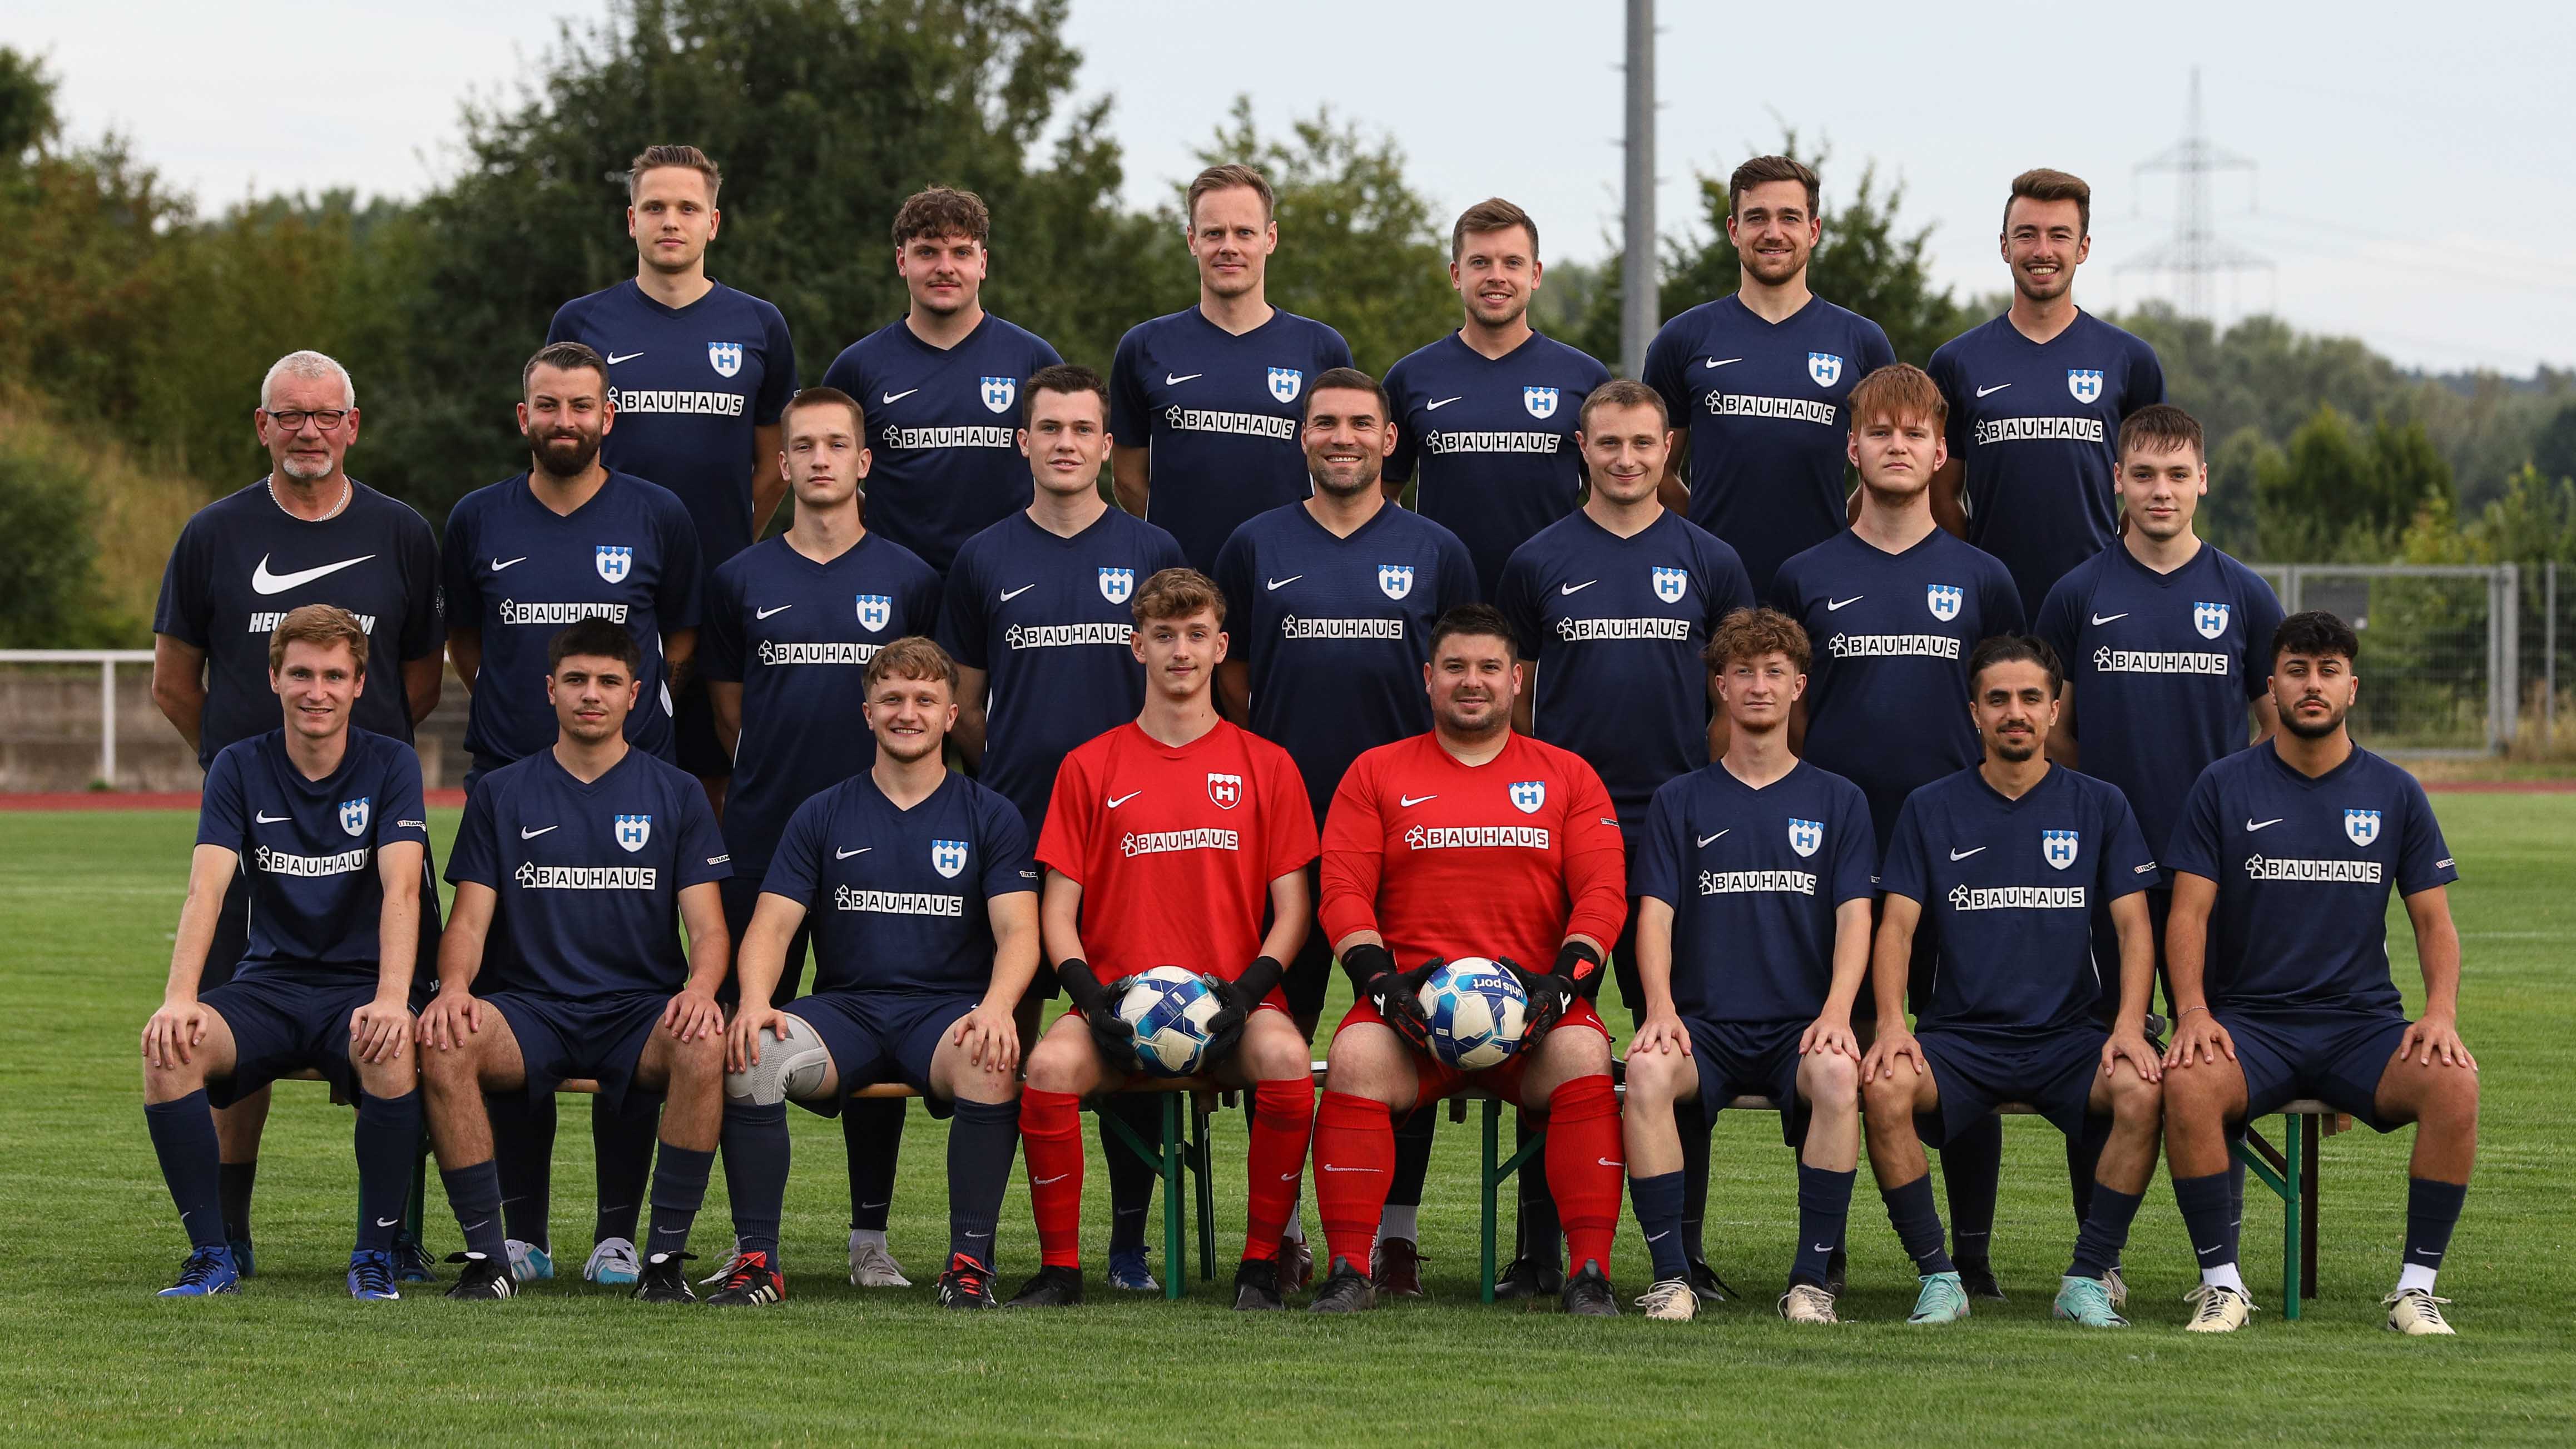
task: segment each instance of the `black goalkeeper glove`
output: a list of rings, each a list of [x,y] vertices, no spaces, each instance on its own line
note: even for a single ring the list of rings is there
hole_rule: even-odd
[[[1081,1012],[1103,1057],[1122,1070],[1133,1070],[1137,1061],[1134,1026],[1116,1014],[1117,989],[1101,984],[1087,963],[1077,958],[1058,963],[1058,977],[1073,1005]]]
[[[1562,1017],[1577,995],[1576,985],[1571,978],[1551,972],[1532,972],[1508,958],[1498,958],[1496,963],[1507,971],[1523,989],[1527,1003],[1523,1040],[1534,1041],[1544,1036]]]
[[[1341,959],[1360,997],[1370,1002],[1387,1026],[1412,1045],[1427,1050],[1430,1042],[1429,1022],[1419,1003],[1419,989],[1441,963],[1437,958],[1410,972],[1398,970],[1394,957],[1382,944],[1364,944],[1350,948]]]
[[[1212,1064],[1228,1057],[1237,1047],[1250,1016],[1279,984],[1286,968],[1274,958],[1266,955],[1254,960],[1235,981],[1227,982],[1203,973],[1200,978],[1221,1004],[1219,1012],[1207,1023],[1208,1039],[1202,1055],[1203,1063]]]
[[[1598,951],[1585,942],[1571,941],[1562,946],[1551,974],[1571,980],[1578,995],[1587,1001],[1596,1000],[1604,975],[1602,959]]]

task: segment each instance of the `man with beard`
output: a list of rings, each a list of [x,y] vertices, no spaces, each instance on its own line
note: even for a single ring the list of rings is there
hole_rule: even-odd
[[[1495,197],[1467,209],[1453,226],[1450,279],[1465,304],[1461,328],[1396,362],[1385,378],[1398,439],[1382,478],[1391,497],[1416,480],[1416,510],[1458,533],[1476,563],[1479,595],[1492,598],[1511,551],[1574,508],[1585,476],[1576,436],[1578,404],[1610,377],[1600,361],[1535,331],[1526,316],[1542,276],[1535,222],[1519,206]]]
[[[524,367],[520,427],[531,446],[529,471],[466,495],[450,512],[443,549],[449,654],[472,699],[467,734],[469,794],[489,772],[547,748],[557,732],[545,685],[549,642],[563,627],[582,619],[606,619],[626,629],[640,651],[640,702],[623,716],[627,739],[646,754],[675,759],[671,678],[684,674],[694,652],[701,597],[699,536],[688,509],[670,489],[603,465],[600,447],[617,420],[600,354],[579,342],[558,342],[538,351]],[[634,1244],[655,1104],[641,1094],[619,1121],[594,1104],[594,1138],[602,1144],[600,1211],[585,1277],[615,1284],[633,1283],[639,1270]],[[523,1279],[552,1277],[546,1172],[553,1136],[552,1098],[529,1099],[496,1111],[515,1270]]]
[[[1020,392],[1034,372],[1063,360],[1047,341],[982,309],[979,290],[988,273],[990,214],[973,192],[937,186],[907,197],[894,218],[895,265],[910,295],[907,314],[845,348],[825,373],[822,385],[848,394],[868,410],[873,442],[867,489],[868,527],[917,554],[944,578],[964,540],[1028,504],[1032,486],[1015,444]]]
[[[1308,490],[1299,444],[1299,399],[1328,370],[1351,367],[1352,355],[1340,333],[1320,322],[1278,310],[1265,301],[1265,264],[1279,243],[1271,184],[1251,166],[1229,164],[1210,167],[1193,180],[1186,193],[1187,243],[1200,275],[1200,297],[1195,307],[1137,324],[1120,340],[1111,369],[1114,484],[1120,507],[1171,532],[1193,567],[1206,571],[1236,526],[1260,512],[1293,502]]]
[[[1641,379],[1661,393],[1685,443],[1667,477],[1664,502],[1738,550],[1758,589],[1768,589],[1780,562],[1838,533],[1846,516],[1844,407],[1857,381],[1897,359],[1880,325],[1811,294],[1807,267],[1822,230],[1818,177],[1790,156],[1765,156],[1746,161],[1730,176],[1727,232],[1741,259],[1738,292],[1695,307],[1666,323],[1647,351]]]
[[[1397,442],[1386,394],[1372,378],[1354,368],[1323,372],[1307,393],[1303,438],[1312,496],[1256,516],[1237,529],[1218,557],[1215,579],[1226,592],[1239,643],[1217,673],[1220,701],[1228,715],[1284,746],[1299,765],[1319,829],[1345,770],[1365,750],[1427,730],[1431,711],[1418,679],[1429,658],[1431,624],[1447,609],[1476,599],[1474,564],[1458,537],[1436,522],[1393,505],[1380,488],[1382,464]],[[1431,1139],[1427,1117],[1408,1136],[1379,1271],[1392,1293],[1420,1294],[1413,1215]],[[1314,932],[1290,965],[1285,985],[1290,1009],[1311,1042],[1320,1015],[1333,953],[1327,938]],[[1284,1285],[1300,1288],[1309,1257],[1301,1236],[1293,1253],[1283,1253]]]
[[[2114,439],[2122,419],[2139,408],[2165,400],[2160,363],[2148,342],[2076,308],[2071,291],[2076,270],[2089,254],[2090,188],[2074,175],[2041,167],[2014,178],[1999,242],[2015,288],[2008,312],[1960,335],[1937,349],[1926,368],[1948,403],[1948,461],[1933,477],[1933,510],[1941,525],[2003,561],[2015,578],[2026,616],[2035,616],[2054,582],[2110,543],[2116,532]]]

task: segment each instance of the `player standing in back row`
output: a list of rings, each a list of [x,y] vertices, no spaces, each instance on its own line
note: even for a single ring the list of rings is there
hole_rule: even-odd
[[[1028,504],[1031,483],[1015,445],[1021,389],[1032,373],[1063,360],[1047,341],[982,309],[979,290],[988,273],[990,216],[984,202],[972,192],[936,186],[907,198],[894,218],[895,264],[910,297],[906,315],[851,344],[832,363],[821,384],[848,394],[868,411],[873,439],[866,505],[869,529],[917,554],[944,578],[964,540]]]
[[[2053,583],[2113,541],[2117,429],[2127,414],[2164,399],[2164,377],[2151,345],[2075,307],[2073,275],[2089,253],[2090,186],[2069,173],[2041,168],[2015,177],[2004,216],[2000,250],[2013,275],[2014,297],[2006,313],[1962,334],[1937,349],[1926,368],[1947,401],[1948,462],[1933,477],[1933,508],[1941,525],[2003,561],[2015,579],[2025,616],[2035,616]]]
[[[1302,395],[1323,372],[1353,364],[1342,335],[1323,323],[1274,309],[1265,299],[1265,263],[1278,244],[1274,192],[1262,174],[1246,165],[1219,165],[1201,172],[1187,190],[1188,247],[1201,277],[1197,306],[1138,324],[1121,339],[1111,371],[1114,482],[1121,507],[1170,531],[1195,569],[1211,569],[1218,551],[1239,523],[1307,495],[1307,475],[1299,444]]]
[[[1398,361],[1384,378],[1397,439],[1382,478],[1391,498],[1418,477],[1415,510],[1459,534],[1475,563],[1480,597],[1493,598],[1511,551],[1574,508],[1584,483],[1576,415],[1583,399],[1611,376],[1598,360],[1533,330],[1526,315],[1542,276],[1536,225],[1519,206],[1495,197],[1467,209],[1454,224],[1450,279],[1466,306],[1461,328]]]
[[[1666,323],[1646,352],[1642,380],[1662,393],[1685,443],[1668,475],[1665,504],[1737,549],[1758,590],[1767,590],[1780,562],[1837,534],[1846,516],[1844,405],[1860,379],[1897,359],[1878,324],[1811,294],[1807,263],[1821,235],[1819,180],[1810,168],[1787,156],[1767,156],[1746,161],[1730,176],[1727,231],[1741,258],[1738,292],[1695,307]]]

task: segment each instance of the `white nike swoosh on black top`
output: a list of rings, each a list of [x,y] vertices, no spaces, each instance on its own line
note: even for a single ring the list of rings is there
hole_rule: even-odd
[[[1561,585],[1560,596],[1567,596],[1589,587],[1598,582],[1598,578],[1579,584],[1569,584]]]
[[[520,556],[506,561],[494,559],[490,566],[490,571],[497,573],[526,560],[526,556]]]
[[[522,827],[520,831],[520,838],[524,841],[560,828],[559,824],[532,830]]]
[[[1714,368],[1732,364],[1744,360],[1740,357],[1732,357],[1724,359],[1707,359],[1704,364],[1708,368]]]
[[[271,817],[255,811],[254,819],[256,823],[282,823],[292,818],[285,816]]]
[[[642,351],[630,354],[616,354],[612,353],[606,356],[605,360],[612,366],[644,355]]]
[[[269,568],[269,555],[264,555],[255,568],[251,583],[255,593],[266,596],[283,592],[370,559],[375,555],[368,555],[283,574],[272,573]]]
[[[1829,612],[1837,611],[1841,608],[1860,601],[1865,595],[1839,600],[1828,600],[1827,607]]]
[[[2282,823],[2282,817],[2278,817],[2258,823],[2249,817],[2246,822],[2245,829],[2249,832],[2255,832],[2275,824]]]
[[[1976,389],[1976,396],[1981,398],[1993,392],[2002,390],[2014,385],[2008,382],[1990,387],[1980,387]]]
[[[1007,602],[1034,588],[1034,585],[1025,585],[1016,589],[1001,591],[999,595],[1000,601]]]
[[[1984,846],[1979,846],[1965,851],[1951,850],[1949,859],[1954,862],[1967,858],[1988,848]]]
[[[895,393],[884,393],[881,398],[881,404],[890,404],[903,398],[912,395],[920,390],[918,387]]]
[[[1273,591],[1288,584],[1302,578],[1302,574],[1291,576],[1285,579],[1273,579],[1267,580],[1267,589]]]
[[[2127,612],[2107,616],[2091,615],[2091,624],[2096,627],[2128,616]]]
[[[1463,395],[1455,395],[1435,401],[1430,401],[1425,404],[1426,411],[1436,410],[1450,403],[1460,400]]]
[[[853,850],[841,850],[836,847],[836,859],[846,859],[858,854],[870,852],[874,847],[863,847]]]
[[[1731,827],[1710,835],[1698,838],[1697,843],[1698,848],[1704,848],[1715,840],[1731,832]]]
[[[1203,373],[1196,373],[1181,375],[1166,374],[1166,386],[1176,385],[1200,377]]]
[[[756,609],[755,614],[756,620],[763,620],[793,607],[793,603],[766,609]]]

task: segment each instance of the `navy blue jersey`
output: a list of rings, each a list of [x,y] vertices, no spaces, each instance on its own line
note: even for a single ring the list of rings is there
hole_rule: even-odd
[[[1766,588],[1782,561],[1832,537],[1845,525],[1849,393],[1862,377],[1897,360],[1882,328],[1871,320],[1816,297],[1783,322],[1769,323],[1732,294],[1692,308],[1666,323],[1647,349],[1641,379],[1663,395],[1674,427],[1688,431],[1689,518],[1736,548],[1759,588]]]
[[[439,655],[444,643],[437,545],[426,521],[411,507],[352,480],[347,505],[333,517],[305,522],[279,508],[265,479],[198,510],[184,527],[165,568],[152,629],[206,654],[207,666],[198,758],[202,768],[227,746],[279,727],[280,707],[268,679],[268,643],[286,612],[307,603],[330,603],[354,613],[368,635],[369,679],[351,714],[354,725],[409,743],[414,735],[400,664]]]
[[[1020,512],[973,536],[958,553],[943,593],[938,640],[960,665],[987,672],[987,724],[979,780],[1018,806],[1032,842],[1041,832],[1058,764],[1074,747],[1138,716],[1143,700],[1143,670],[1131,651],[1133,591],[1158,571],[1186,563],[1175,539],[1153,525],[1112,509],[1072,538],[1058,537]]]
[[[2158,867],[2118,789],[2074,771],[2053,767],[2019,799],[2004,798],[1973,766],[1922,787],[1907,799],[1883,859],[1881,885],[1887,894],[1915,900],[1939,943],[1932,998],[1918,1010],[1918,1028],[2018,1033],[2055,1031],[2092,1024],[2105,984],[2118,981],[2120,962],[2093,959],[2092,909],[2150,887]]]
[[[1502,359],[1486,359],[1453,332],[1396,362],[1384,379],[1397,432],[1395,449],[1385,462],[1384,477],[1395,484],[1418,480],[1414,508],[1458,534],[1475,563],[1480,594],[1495,597],[1504,565],[1515,549],[1576,507],[1584,477],[1576,435],[1582,401],[1611,375],[1603,364],[1577,349],[1535,332]]]
[[[217,754],[205,777],[196,843],[235,851],[249,886],[248,943],[236,974],[279,968],[320,968],[325,974],[372,980],[379,969],[382,892],[377,850],[394,843],[429,844],[418,758],[406,742],[352,727],[338,768],[321,780],[308,779],[288,757],[281,728],[235,742]],[[426,974],[434,963],[418,962],[415,971]]]
[[[447,880],[491,887],[499,895],[476,994],[509,988],[575,999],[639,991],[679,991],[689,968],[678,929],[678,896],[683,889],[725,879],[732,871],[714,815],[699,782],[676,766],[634,748],[602,777],[586,785],[565,770],[550,748],[486,775],[469,798],[451,853]]]
[[[704,679],[741,684],[740,736],[723,816],[723,832],[738,876],[760,879],[789,817],[806,798],[872,765],[875,741],[864,720],[864,670],[885,642],[932,631],[938,614],[939,582],[928,563],[872,530],[829,563],[818,563],[793,549],[784,536],[767,539],[718,567],[709,585],[708,609],[698,648]]]
[[[1138,324],[1122,336],[1111,370],[1111,431],[1118,445],[1151,448],[1148,519],[1174,535],[1192,566],[1206,571],[1236,527],[1259,513],[1308,496],[1311,484],[1299,438],[1306,387],[1325,371],[1353,364],[1342,335],[1322,323],[1276,309],[1269,321],[1239,336],[1227,333],[1194,307]]]
[[[1978,761],[1981,752],[1969,712],[1967,661],[1981,639],[2023,631],[2026,622],[2010,576],[1993,558],[1937,529],[1901,554],[1889,555],[1848,531],[1787,561],[1775,578],[1769,601],[1803,625],[1813,647],[1802,758],[1858,783],[1869,800],[1884,857],[1898,812],[1912,791]]]
[[[2213,1008],[2329,1007],[2400,1011],[2387,953],[2387,904],[2391,886],[2405,897],[2454,882],[2459,874],[2425,794],[2414,776],[2356,744],[2347,761],[2313,780],[2282,761],[2270,740],[2212,763],[2193,786],[2172,839],[2166,868],[2205,877],[2218,886],[2207,943],[2205,991]]]
[[[1714,762],[1676,777],[1657,790],[1632,857],[1630,893],[1663,901],[1674,908],[1671,985],[1677,1015],[1711,1022],[1783,1022],[1811,1020],[1823,1009],[1831,983],[1838,906],[1873,897],[1876,866],[1874,835],[1864,796],[1850,781],[1801,761],[1786,775],[1757,791]]]
[[[2153,348],[2140,338],[2082,311],[2067,328],[2045,345],[2029,340],[2003,315],[1970,330],[1937,349],[1926,369],[1946,399],[1948,456],[1962,465],[1969,540],[2004,562],[2017,582],[2026,614],[2035,615],[2054,582],[2116,538],[2117,433],[2122,420],[2140,408],[2165,401],[2164,377]]]
[[[944,577],[964,540],[1030,503],[1034,483],[1016,439],[1023,413],[1020,388],[1034,371],[1063,361],[1054,348],[1033,333],[988,313],[966,337],[947,350],[930,345],[900,318],[844,349],[826,371],[822,383],[859,399],[865,414],[872,465],[866,482],[867,527],[918,554]]]
[[[1260,514],[1239,527],[1220,552],[1214,574],[1228,601],[1229,658],[1249,664],[1252,730],[1284,747],[1299,768],[1320,826],[1347,767],[1365,750],[1425,732],[1433,725],[1424,680],[1432,624],[1445,609],[1476,600],[1474,567],[1457,535],[1419,515],[1388,504],[1345,540],[1325,529],[1301,502]]]
[[[548,647],[561,628],[582,618],[603,617],[625,625],[641,652],[643,689],[624,729],[630,744],[666,759],[672,756],[674,734],[662,647],[665,633],[699,625],[702,585],[698,536],[688,511],[671,491],[631,475],[612,472],[592,499],[565,517],[536,500],[525,473],[467,494],[448,514],[443,570],[450,627],[479,629],[481,654],[464,744],[470,754],[505,763],[543,751],[557,739],[558,723],[545,691]]]
[[[775,469],[777,458],[756,458],[755,428],[775,423],[798,384],[793,342],[781,312],[768,302],[718,283],[696,302],[675,310],[651,298],[631,279],[564,304],[552,319],[546,341],[579,341],[599,352],[609,365],[609,394],[617,413],[602,446],[606,466],[650,480],[678,494],[698,528],[703,567],[709,569],[753,543],[752,480],[756,469]]]
[[[1656,791],[1668,780],[1708,763],[1709,693],[1701,652],[1712,630],[1728,613],[1754,604],[1753,588],[1734,549],[1667,510],[1639,534],[1623,540],[1580,511],[1549,526],[1511,555],[1495,602],[1512,624],[1521,656],[1538,666],[1532,730],[1538,739],[1575,752],[1596,765],[1626,831],[1638,828]]]
[[[2211,762],[2244,748],[2250,738],[2247,703],[2268,691],[2270,641],[2284,614],[2274,592],[2258,574],[2206,543],[2189,562],[2169,574],[2159,574],[2138,561],[2118,540],[2052,587],[2033,629],[2060,654],[2076,705],[2075,725],[2082,771],[2120,787],[2133,806],[2150,847],[2161,859],[2192,785]]]
[[[858,774],[803,802],[788,823],[761,889],[805,907],[816,964],[815,991],[981,992],[992,979],[995,948],[988,903],[995,897],[1038,890],[1028,831],[1015,806],[995,792],[953,771],[932,795],[906,810],[897,808],[869,773]]]

